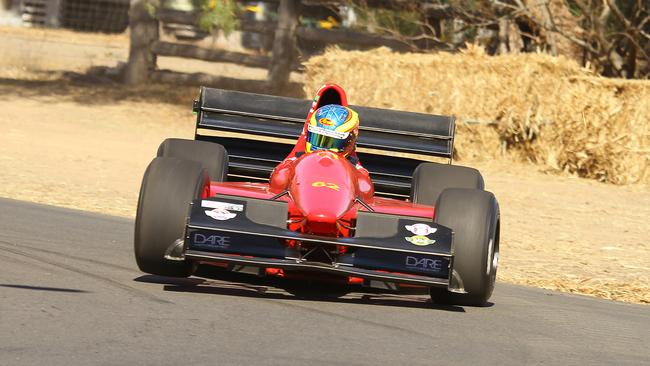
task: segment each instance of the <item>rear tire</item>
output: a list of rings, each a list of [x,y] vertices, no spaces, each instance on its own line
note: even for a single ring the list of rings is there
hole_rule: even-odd
[[[445,164],[433,163],[421,163],[415,170],[412,178],[411,201],[416,203],[433,206],[437,200],[442,191],[448,188],[463,188],[484,190],[484,181],[479,171],[473,168]]]
[[[485,306],[492,293],[495,283],[499,253],[500,221],[499,207],[495,197],[492,193],[480,190],[451,188],[443,191],[440,195],[436,204],[435,222],[452,229],[454,233],[453,240],[454,256],[453,269],[460,276],[466,294],[454,293],[450,292],[445,288],[431,288],[430,294],[433,301],[437,303],[450,303],[462,305]]]
[[[228,168],[228,155],[224,147],[219,144],[210,142],[172,138],[168,138],[161,143],[158,149],[157,156],[161,157],[176,158],[198,162],[207,170],[210,178],[214,181],[222,182],[226,180]]]
[[[135,224],[134,247],[135,256],[138,266],[142,271],[157,275],[176,277],[186,277],[192,274],[195,269],[195,264],[188,261],[178,262],[165,259],[166,250],[178,239],[183,239],[184,229],[191,200],[200,199],[205,188],[209,183],[208,171],[197,162],[173,158],[157,157],[150,163],[145,172],[140,191]]]

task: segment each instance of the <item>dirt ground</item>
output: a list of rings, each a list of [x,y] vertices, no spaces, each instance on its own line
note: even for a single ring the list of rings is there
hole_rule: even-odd
[[[189,109],[198,88],[155,85],[132,88],[78,74],[91,65],[114,66],[117,62],[126,60],[128,41],[127,36],[103,36],[60,31],[30,30],[0,27],[0,192],[0,196],[129,217],[134,217],[140,180],[147,164],[153,157],[160,142],[167,137],[192,137],[194,121]],[[481,169],[488,188],[495,193],[500,202],[502,218],[502,244],[498,280],[637,303],[650,304],[650,191],[647,186],[615,186],[569,176],[547,175],[534,166],[499,160],[459,162]],[[252,79],[264,76],[264,71],[223,65],[229,75]],[[176,60],[167,60],[169,67],[203,67]],[[36,57],[43,52],[48,57]]]

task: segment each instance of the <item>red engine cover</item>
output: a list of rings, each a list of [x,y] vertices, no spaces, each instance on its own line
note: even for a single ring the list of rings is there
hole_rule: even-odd
[[[295,163],[295,172],[289,186],[289,191],[296,205],[304,215],[306,219],[306,226],[310,232],[323,234],[336,232],[336,221],[348,211],[354,203],[357,196],[357,172],[353,165],[344,158],[332,152],[325,151],[302,155]]]

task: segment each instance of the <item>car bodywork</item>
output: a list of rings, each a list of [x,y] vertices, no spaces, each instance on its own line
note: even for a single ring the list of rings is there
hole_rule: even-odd
[[[202,198],[192,201],[183,239],[168,247],[166,259],[198,262],[261,275],[291,276],[297,274],[386,289],[399,289],[406,286],[444,287],[453,292],[463,292],[462,280],[454,270],[453,234],[451,229],[434,223],[435,207],[408,202],[412,173],[423,159],[437,157],[452,160],[454,127],[454,118],[355,106],[349,106],[359,113],[361,121],[357,152],[358,157],[370,174],[373,183],[370,189],[359,186],[358,171],[348,160],[332,152],[325,151],[296,155],[304,141],[304,120],[318,107],[330,102],[338,94],[337,103],[347,104],[345,97],[334,85],[321,89],[314,102],[296,99],[203,88],[194,108],[197,118],[195,140],[220,143],[228,152],[228,182],[206,182]],[[286,187],[275,187],[267,181],[272,169],[287,156],[296,156],[295,171]]]

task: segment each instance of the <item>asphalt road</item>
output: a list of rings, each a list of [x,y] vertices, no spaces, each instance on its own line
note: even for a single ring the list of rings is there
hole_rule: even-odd
[[[229,277],[234,283],[220,279],[170,279],[142,274],[135,266],[132,251],[133,224],[131,220],[4,199],[0,199],[0,365],[126,365],[255,364],[436,365],[518,365],[533,364],[566,365],[650,365],[650,306],[632,305],[498,283],[491,308],[435,307],[423,296],[368,295],[353,293],[339,300],[319,301],[298,299],[264,281],[254,280],[243,282],[241,277]]]

